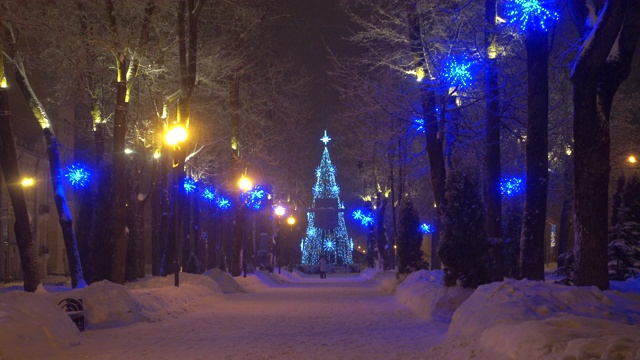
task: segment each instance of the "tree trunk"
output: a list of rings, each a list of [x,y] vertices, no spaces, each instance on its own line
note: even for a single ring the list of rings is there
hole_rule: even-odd
[[[244,236],[245,210],[245,205],[239,201],[236,207],[235,220],[233,226],[233,237],[232,254],[231,275],[235,277],[240,276],[242,271],[242,263],[241,259],[244,248],[243,244]],[[238,194],[238,201],[242,197]]]
[[[123,53],[119,53],[117,58],[118,76],[113,136],[113,164],[112,173],[113,195],[112,202],[113,220],[112,224],[113,234],[113,250],[111,274],[111,281],[118,284],[125,284],[125,269],[127,249],[128,231],[126,226],[127,210],[127,199],[126,162],[125,145],[127,121],[127,106],[126,97],[127,85],[125,76],[127,67],[126,55]]]
[[[383,193],[377,192],[377,198],[376,221],[375,220],[376,228],[376,240],[379,254],[379,258],[382,262],[382,266],[381,270],[386,270],[390,266],[390,262],[388,254],[388,250],[389,244],[386,231],[385,220],[386,207],[388,203],[388,199]]]
[[[548,34],[542,29],[529,29],[526,38],[528,82],[527,102],[528,106],[527,121],[526,157],[527,169],[525,204],[521,239],[520,258],[521,276],[530,280],[544,280],[544,234],[545,230],[548,181]]]
[[[502,209],[500,184],[501,178],[501,140],[500,136],[501,122],[499,111],[499,93],[496,54],[497,41],[496,30],[496,19],[497,15],[496,0],[485,0],[485,21],[486,25],[485,38],[485,44],[487,55],[485,65],[486,83],[485,90],[486,102],[485,106],[486,126],[486,152],[485,156],[486,176],[485,198],[487,210],[486,215],[486,223],[487,235],[490,240],[490,246],[491,270],[490,277],[491,281],[502,281],[504,272],[502,221]]]
[[[24,286],[24,291],[33,292],[41,285],[37,249],[37,245],[32,230],[31,218],[27,206],[24,191],[21,185],[21,178],[18,163],[14,137],[12,126],[12,117],[9,110],[8,93],[6,87],[0,87],[0,166],[2,169],[9,196],[11,201],[15,216],[15,220],[14,229],[20,257],[23,272]],[[0,64],[3,62],[0,58]]]
[[[47,144],[47,151],[49,156],[51,179],[54,191],[54,199],[58,214],[58,218],[62,232],[64,242],[71,276],[72,288],[82,288],[87,286],[84,278],[78,246],[73,226],[73,221],[70,209],[67,204],[63,186],[63,175],[61,170],[60,159],[58,150],[59,144],[55,135],[47,128],[44,133]]]
[[[14,56],[17,68],[15,72],[17,82],[28,105],[41,127],[47,144],[47,152],[48,156],[52,187],[54,191],[54,198],[65,246],[73,288],[80,287],[86,287],[73,225],[73,219],[67,204],[63,183],[63,174],[61,168],[59,153],[59,142],[52,129],[49,123],[47,114],[28,81],[20,55],[16,50]]]
[[[636,20],[640,14],[640,6],[635,2],[608,0],[601,10],[598,21],[587,38],[589,42],[584,44],[578,53],[572,76],[573,85],[575,158],[574,163],[575,198],[575,220],[576,242],[574,246],[575,262],[574,284],[581,286],[595,285],[604,291],[609,288],[607,249],[608,243],[608,194],[610,163],[610,146],[609,123],[613,98],[619,86],[629,76],[633,57],[640,35],[640,23]],[[584,2],[574,1],[574,12],[583,17],[588,13]],[[614,43],[617,43],[616,56],[611,56]]]
[[[446,172],[444,150],[444,134],[440,132],[439,124],[436,112],[436,93],[434,89],[429,88],[429,84],[422,83],[420,87],[421,107],[422,105],[426,142],[426,148],[431,169],[431,181],[437,214],[433,224],[435,230],[432,235],[431,269],[439,269],[441,265],[437,254],[437,250],[439,245],[440,219],[444,202],[445,192]],[[416,1],[411,1],[407,6],[410,46],[416,68],[425,69],[425,56],[423,44],[421,24]]]

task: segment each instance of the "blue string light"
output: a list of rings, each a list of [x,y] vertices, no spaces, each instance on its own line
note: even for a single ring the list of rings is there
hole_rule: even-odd
[[[65,176],[72,186],[78,188],[86,186],[89,182],[90,178],[90,174],[85,167],[79,164],[75,164],[67,167],[68,171]]]
[[[501,194],[506,196],[511,197],[516,195],[524,190],[524,179],[517,177],[510,178],[503,178],[500,184]]]
[[[212,202],[215,200],[215,190],[212,189],[208,187],[206,188],[205,188],[202,194],[202,197],[206,199],[207,201]]]
[[[420,231],[424,234],[429,234],[433,232],[434,230],[432,225],[424,223],[420,225]]]
[[[515,23],[524,31],[530,27],[534,29],[540,28],[545,31],[548,31],[548,26],[554,21],[559,20],[559,14],[550,8],[543,7],[544,5],[548,5],[554,2],[554,0],[510,0],[507,4],[509,23]]]
[[[352,215],[354,219],[359,220],[363,226],[368,226],[373,224],[374,223],[374,219],[372,214],[368,212],[363,211],[359,209],[353,211]]]
[[[454,57],[450,57],[448,61],[447,61],[443,70],[442,75],[450,86],[461,88],[466,87],[471,84],[472,78],[471,69],[472,62],[465,57],[458,59]]]
[[[423,132],[425,131],[424,124],[424,119],[422,118],[414,118],[412,122],[412,126],[414,127],[417,132]]]
[[[247,192],[247,198],[246,203],[248,207],[254,210],[261,210],[266,206],[266,201],[264,201],[266,193],[265,188],[260,185],[256,185],[253,189]]]
[[[197,188],[195,180],[191,178],[185,178],[183,185],[186,194],[190,194],[194,192],[196,189]]]
[[[230,200],[227,198],[223,196],[219,196],[217,200],[217,205],[221,210],[225,210],[229,208],[230,208],[231,204]]]

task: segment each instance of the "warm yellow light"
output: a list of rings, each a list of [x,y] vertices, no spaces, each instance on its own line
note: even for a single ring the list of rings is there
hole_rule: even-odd
[[[155,151],[153,155],[154,160],[155,159],[159,159],[161,157],[161,153],[159,149]]]
[[[177,125],[167,132],[165,139],[166,143],[170,146],[175,146],[185,141],[187,137],[187,133],[185,128],[180,125]]]
[[[628,162],[633,164],[637,163],[637,160],[635,156],[634,155],[630,155],[628,158]]]
[[[394,246],[394,249],[397,249],[397,245],[394,244],[393,248]]]
[[[0,88],[7,88],[8,86],[6,77],[3,77],[0,83]]]
[[[425,76],[425,72],[423,68],[422,67],[418,67],[415,71],[416,76],[416,80],[417,82],[421,82],[421,81]]]
[[[125,154],[132,154],[133,152],[133,150],[128,148],[124,148],[126,149],[124,150]]]
[[[274,213],[278,216],[282,216],[286,213],[286,209],[282,206],[276,206],[274,210]]]
[[[29,187],[34,185],[35,181],[33,178],[32,178],[26,177],[28,178],[23,178],[22,182],[22,186],[25,187]]]
[[[289,216],[287,219],[287,223],[290,225],[294,225],[296,221],[294,217],[293,216]]]
[[[238,183],[239,188],[244,192],[248,191],[249,190],[253,187],[252,182],[250,179],[244,176],[242,176]]]

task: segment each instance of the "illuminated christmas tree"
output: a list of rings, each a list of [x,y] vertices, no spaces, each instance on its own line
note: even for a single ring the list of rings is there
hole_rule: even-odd
[[[344,206],[339,197],[340,188],[336,183],[335,177],[336,171],[330,160],[327,144],[330,140],[325,131],[324,136],[321,140],[325,145],[320,165],[316,170],[317,181],[313,189],[314,198],[312,207],[308,213],[308,225],[306,236],[301,243],[302,263],[314,265],[319,264],[320,256],[325,256],[330,263],[338,265],[352,263],[353,240],[348,237],[344,215]]]

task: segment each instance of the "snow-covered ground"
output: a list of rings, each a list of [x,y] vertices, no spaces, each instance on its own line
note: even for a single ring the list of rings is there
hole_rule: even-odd
[[[360,274],[332,274],[325,280],[299,273],[258,273],[236,279],[216,269],[202,275],[181,274],[180,288],[173,287],[173,277],[149,278],[124,286],[101,281],[81,290],[67,290],[69,285],[48,285],[37,294],[26,293],[15,287],[0,290],[0,359],[177,359],[469,359],[640,359],[640,280],[612,283],[613,290],[603,292],[594,287],[569,287],[541,282],[509,280],[480,287],[476,291],[442,287],[442,273],[438,271],[418,271],[400,282],[393,272],[364,271]],[[83,298],[87,330],[81,333],[57,305],[60,299]]]

